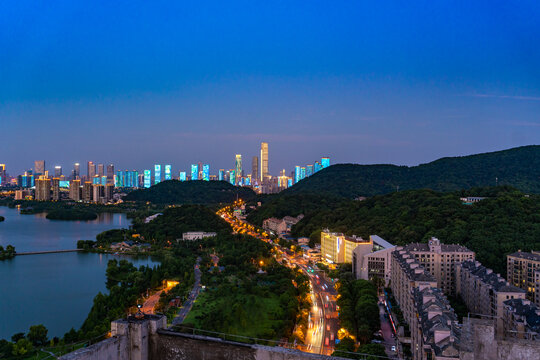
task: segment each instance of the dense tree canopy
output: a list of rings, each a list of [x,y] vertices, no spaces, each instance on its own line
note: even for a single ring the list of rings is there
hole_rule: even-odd
[[[510,185],[524,192],[540,193],[540,146],[525,146],[507,150],[461,157],[447,157],[429,163],[411,167],[390,165],[366,165],[338,164],[325,169],[303,180],[283,192],[283,194],[296,194],[300,193],[329,194],[350,198],[383,194],[403,190],[428,188],[438,191],[455,191],[479,186]]]
[[[254,199],[256,195],[251,188],[234,186],[224,181],[188,181],[168,180],[155,185],[147,189],[142,189],[130,192],[124,199],[127,201],[148,202],[159,204],[197,204],[208,205],[224,203],[232,203],[238,197],[248,201]]]
[[[451,193],[442,193],[429,190],[413,190],[372,197],[364,201],[351,201],[335,209],[320,211],[308,215],[292,228],[295,236],[316,236],[321,229],[328,228],[335,231],[367,237],[372,234],[377,234],[393,244],[401,245],[413,242],[425,242],[432,236],[438,237],[443,243],[456,243],[464,245],[477,253],[477,259],[497,272],[504,274],[506,269],[506,255],[519,249],[526,251],[540,249],[540,195],[527,195],[508,187],[481,188]],[[459,197],[470,195],[490,196],[474,205],[464,205]]]

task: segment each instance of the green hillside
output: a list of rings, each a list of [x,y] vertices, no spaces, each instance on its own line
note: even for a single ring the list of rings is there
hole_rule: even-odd
[[[236,200],[237,196],[247,201],[254,199],[256,195],[251,189],[244,187],[237,187],[223,181],[186,181],[171,180],[162,182],[147,189],[142,189],[131,192],[123,199],[126,201],[149,202],[156,204],[195,204],[210,205],[222,203],[230,203]]]
[[[428,188],[438,191],[454,191],[474,187],[502,185],[509,185],[528,193],[540,193],[540,146],[534,145],[506,150],[460,157],[447,157],[429,163],[411,167],[390,165],[365,165],[343,164],[334,165],[319,172],[284,191],[283,194],[313,193],[322,194],[330,194],[350,198],[378,195],[403,190]]]
[[[364,201],[349,201],[334,209],[320,211],[309,214],[292,228],[294,236],[310,236],[315,239],[319,237],[320,230],[326,228],[335,231],[367,237],[372,234],[377,234],[397,246],[413,242],[426,242],[431,236],[435,236],[445,243],[458,243],[466,246],[477,253],[478,260],[500,273],[505,273],[506,254],[519,250],[527,251],[540,249],[540,195],[526,195],[509,187],[499,187],[484,189],[476,189],[465,192],[442,193],[431,190],[412,190],[371,197]],[[459,200],[462,195],[491,196],[473,205],[465,205]]]

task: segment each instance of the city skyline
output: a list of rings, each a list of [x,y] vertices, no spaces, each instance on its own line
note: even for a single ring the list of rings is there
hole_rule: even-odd
[[[230,154],[243,154],[245,159],[259,155],[256,150],[262,140],[272,144],[270,172],[274,174],[327,153],[338,163],[417,165],[442,157],[487,152],[538,143],[540,128],[537,115],[540,108],[540,51],[535,41],[540,35],[536,18],[540,5],[529,1],[511,5],[496,3],[456,4],[452,2],[418,6],[350,3],[256,4],[213,3],[204,7],[165,3],[159,10],[150,4],[133,2],[123,7],[77,4],[27,6],[24,2],[6,6],[0,17],[0,47],[4,50],[0,62],[0,118],[5,136],[0,144],[0,159],[16,172],[24,171],[15,165],[32,163],[37,155],[63,166],[88,159],[113,161],[128,169],[143,168],[146,164],[171,162],[183,168],[200,159],[217,168],[229,163]]]

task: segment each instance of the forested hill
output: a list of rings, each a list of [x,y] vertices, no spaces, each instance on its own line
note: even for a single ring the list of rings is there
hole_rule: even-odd
[[[504,185],[509,185],[528,193],[540,193],[540,145],[531,145],[495,152],[459,157],[447,157],[425,164],[413,167],[390,165],[365,165],[343,164],[334,165],[319,172],[303,180],[283,192],[283,194],[313,193],[334,195],[350,198],[361,196],[370,196],[389,193],[399,190],[420,189],[424,188],[440,191],[454,191],[474,187]]]
[[[234,186],[224,181],[186,181],[168,180],[155,185],[147,189],[142,189],[131,192],[123,199],[126,201],[150,202],[156,204],[193,204],[210,205],[224,203],[230,203],[236,200],[237,196],[247,201],[255,199],[256,195],[250,188]]]
[[[363,201],[349,201],[334,209],[318,211],[308,214],[292,228],[293,236],[310,236],[313,240],[320,239],[320,230],[326,228],[335,231],[367,237],[373,234],[377,234],[393,244],[402,245],[413,242],[425,242],[432,236],[438,237],[443,243],[456,243],[464,245],[477,253],[477,259],[487,266],[502,274],[506,272],[506,255],[517,250],[529,251],[540,249],[540,195],[527,195],[509,187],[496,187],[449,193],[436,192],[431,190],[412,190],[371,197]],[[460,196],[487,196],[486,199],[472,205],[465,205],[460,200]]]

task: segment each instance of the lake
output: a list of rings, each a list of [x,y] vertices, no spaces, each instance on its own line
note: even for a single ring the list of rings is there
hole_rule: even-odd
[[[93,299],[98,292],[106,292],[105,283],[105,272],[108,260],[125,258],[133,262],[135,266],[146,265],[153,266],[158,264],[149,258],[135,259],[104,254],[82,253],[65,253],[18,256],[10,260],[0,261],[0,308],[2,312],[0,323],[0,338],[10,339],[13,334],[19,332],[28,332],[30,325],[43,324],[49,329],[49,337],[62,336],[73,327],[77,330],[86,318],[92,305]],[[77,240],[84,239],[94,239],[100,232],[110,229],[128,227],[130,223],[124,214],[101,214],[96,221],[57,221],[47,220],[43,214],[35,215],[22,215],[15,209],[0,206],[0,215],[7,219],[0,223],[0,245],[5,246],[12,243],[18,252],[64,249],[75,249]]]

